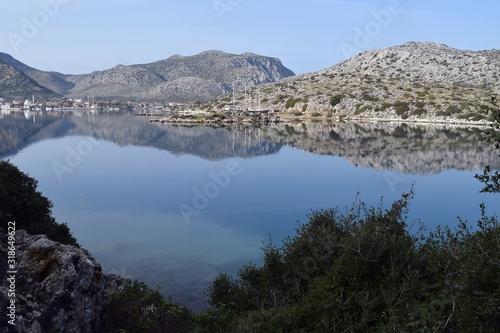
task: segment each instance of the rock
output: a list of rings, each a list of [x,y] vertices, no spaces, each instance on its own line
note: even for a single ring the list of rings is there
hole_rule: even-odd
[[[17,274],[15,274],[16,320],[15,331],[7,322],[7,316],[0,316],[0,332],[94,332],[98,331],[101,323],[100,316],[105,306],[108,293],[117,288],[118,282],[116,277],[103,274],[100,266],[92,256],[85,250],[72,246],[53,242],[43,235],[31,236],[23,230],[17,230],[16,235],[16,250]],[[6,256],[1,256],[0,261],[0,305],[3,313],[10,299],[8,294],[9,286],[7,279],[12,274],[7,274],[8,268]],[[6,233],[0,229],[0,251],[6,254],[8,249]]]

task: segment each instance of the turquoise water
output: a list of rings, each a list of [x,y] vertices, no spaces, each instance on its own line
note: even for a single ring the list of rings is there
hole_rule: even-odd
[[[457,225],[457,215],[474,222],[479,216],[479,203],[486,202],[489,212],[499,212],[498,197],[479,193],[481,186],[473,177],[485,163],[496,163],[494,150],[483,149],[481,130],[473,131],[453,128],[413,130],[404,126],[391,132],[391,128],[334,124],[312,124],[260,129],[250,128],[178,128],[155,125],[129,115],[78,115],[39,115],[36,121],[18,116],[6,116],[0,120],[3,142],[9,142],[0,154],[39,181],[39,188],[54,204],[53,212],[57,220],[68,224],[81,245],[89,250],[103,266],[104,271],[142,280],[153,286],[159,286],[176,301],[198,310],[205,306],[203,293],[211,279],[220,271],[232,273],[248,262],[260,263],[262,242],[271,237],[276,242],[293,233],[298,221],[305,223],[309,210],[350,205],[359,191],[360,199],[377,206],[383,196],[383,205],[388,206],[413,184],[416,195],[411,205],[410,222],[419,219],[431,227],[438,224]]]

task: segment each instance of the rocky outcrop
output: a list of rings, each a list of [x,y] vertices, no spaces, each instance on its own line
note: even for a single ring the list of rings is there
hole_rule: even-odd
[[[101,324],[100,317],[105,306],[107,293],[117,287],[118,279],[113,276],[107,276],[103,274],[100,266],[88,252],[79,248],[54,242],[43,235],[32,236],[19,229],[16,234],[16,258],[17,264],[15,278],[15,299],[16,313],[15,328],[8,323],[9,317],[2,315],[0,319],[0,332],[30,332],[34,333],[51,332],[97,332]],[[6,233],[0,229],[0,251],[2,255],[0,259],[0,313],[4,313],[10,303],[12,288],[12,280],[8,281],[12,274],[7,273],[10,269],[7,259],[8,245]]]

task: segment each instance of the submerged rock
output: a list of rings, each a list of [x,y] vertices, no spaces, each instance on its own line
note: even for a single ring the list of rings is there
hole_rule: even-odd
[[[8,273],[13,270],[8,261],[9,246],[7,234],[0,228],[0,284],[0,313],[7,312],[11,299],[15,299],[15,326],[12,325],[12,319],[5,315],[0,316],[0,332],[97,332],[101,324],[100,316],[105,308],[108,292],[116,290],[120,281],[117,277],[104,275],[100,266],[88,251],[77,247],[58,243],[50,240],[44,235],[33,236],[20,229],[16,233],[15,255],[16,259],[16,274]],[[7,279],[15,276],[15,284],[13,279]]]

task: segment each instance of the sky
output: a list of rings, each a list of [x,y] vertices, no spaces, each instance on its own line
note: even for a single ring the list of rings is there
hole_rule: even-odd
[[[424,41],[441,42],[458,49],[471,50],[498,49],[500,42],[499,0],[319,0],[225,0],[0,0],[0,52],[8,53],[20,61],[34,68],[71,74],[81,74],[111,68],[117,65],[141,64],[166,59],[175,54],[189,56],[208,50],[217,50],[238,54],[248,52],[279,58],[283,64],[297,74],[313,72],[332,66],[362,51],[399,45],[411,41]]]

